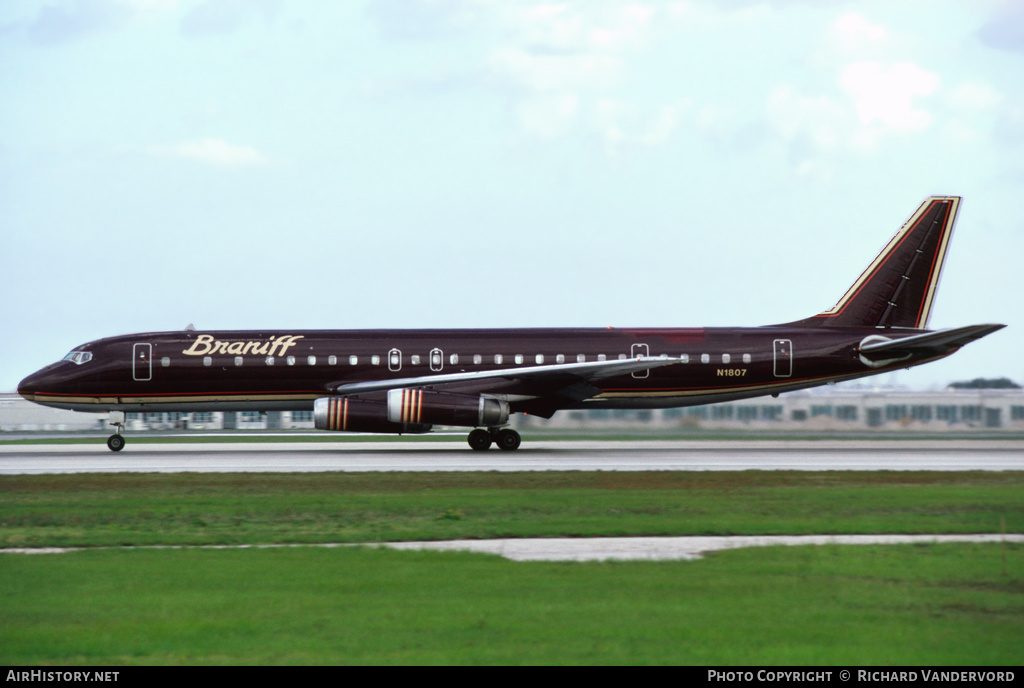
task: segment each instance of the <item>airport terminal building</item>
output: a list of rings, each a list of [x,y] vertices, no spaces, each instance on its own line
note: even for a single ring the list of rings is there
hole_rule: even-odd
[[[669,429],[674,427],[713,429],[765,429],[821,431],[865,430],[992,431],[1024,431],[1024,389],[993,389],[918,391],[896,388],[839,385],[779,395],[694,407],[647,410],[574,410],[557,412],[551,420],[518,414],[510,420],[515,428],[588,429],[636,426]],[[313,428],[312,411],[261,412],[147,413],[127,414],[128,432],[183,430],[201,431],[242,430],[292,430]],[[13,394],[0,395],[0,432],[107,431],[106,414],[89,414],[42,407]]]

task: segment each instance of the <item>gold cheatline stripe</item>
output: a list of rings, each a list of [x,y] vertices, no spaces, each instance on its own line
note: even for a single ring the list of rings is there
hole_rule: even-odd
[[[190,396],[159,396],[155,397],[137,396],[114,396],[110,395],[92,396],[71,396],[36,394],[33,399],[39,403],[47,402],[80,403],[103,404],[156,404],[237,401],[291,401],[314,400],[325,395],[323,394],[265,395],[257,394],[214,395]]]
[[[727,393],[766,390],[778,387],[791,386],[795,380],[788,379],[777,382],[757,385],[730,387],[712,387],[689,390],[681,390],[618,392],[605,392],[592,398],[620,398],[643,397],[668,397],[677,396],[682,397],[716,395]],[[826,378],[808,378],[796,381],[797,383]],[[825,376],[829,379],[840,379],[829,376]]]
[[[816,377],[782,380],[772,383],[757,385],[733,387],[713,387],[690,390],[682,390],[619,392],[606,392],[596,395],[592,399],[628,398],[633,397],[667,397],[716,396],[727,393],[766,390],[779,387],[786,387],[798,384],[803,386],[824,380],[836,382],[878,374],[874,372],[855,372],[842,375],[834,376],[829,375]],[[942,359],[945,354],[914,362],[916,365]]]

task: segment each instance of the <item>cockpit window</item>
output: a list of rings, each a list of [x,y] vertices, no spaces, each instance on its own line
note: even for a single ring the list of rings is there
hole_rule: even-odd
[[[92,359],[93,355],[91,352],[81,351],[71,351],[64,357],[63,361],[71,361],[77,365],[81,365],[88,362]]]

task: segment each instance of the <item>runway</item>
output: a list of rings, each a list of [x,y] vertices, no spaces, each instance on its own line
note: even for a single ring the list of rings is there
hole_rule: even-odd
[[[84,473],[95,472],[263,472],[384,471],[671,471],[799,470],[1008,471],[1024,470],[1024,440],[907,440],[633,441],[580,441],[536,440],[525,442],[519,451],[473,451],[463,442],[267,442],[171,444],[129,443],[121,453],[112,453],[99,438],[84,444],[0,445],[0,474]]]

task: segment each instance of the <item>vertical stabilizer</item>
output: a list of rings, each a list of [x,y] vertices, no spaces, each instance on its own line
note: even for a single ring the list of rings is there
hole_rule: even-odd
[[[804,326],[903,328],[926,329],[938,283],[961,198],[956,196],[934,196],[925,200],[848,290],[834,307],[813,317],[788,324]]]

